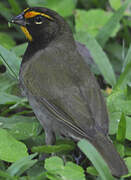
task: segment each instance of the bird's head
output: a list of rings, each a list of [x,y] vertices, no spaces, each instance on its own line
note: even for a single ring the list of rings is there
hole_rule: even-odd
[[[13,18],[12,18],[11,22],[16,24],[20,25],[22,30],[29,41],[36,41],[37,39],[37,42],[41,41],[42,39],[46,41],[46,40],[49,41],[51,40],[62,33],[70,31],[70,29],[64,19],[60,16],[54,11],[46,8],[38,7],[32,7],[34,8],[29,8],[25,9],[22,13],[17,16]]]

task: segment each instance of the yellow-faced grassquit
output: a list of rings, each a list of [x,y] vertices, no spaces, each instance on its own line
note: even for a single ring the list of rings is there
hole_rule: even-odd
[[[68,25],[63,18],[54,11],[46,8],[38,7],[26,8],[22,13],[12,19],[12,23],[20,25],[28,40],[28,46],[22,60],[19,78],[22,91],[28,99],[30,104],[31,105],[36,116],[44,128],[46,137],[46,144],[50,145],[55,143],[55,134],[56,132],[67,137],[72,137],[76,142],[82,138],[87,138],[101,154],[108,165],[113,175],[118,176],[118,177],[127,173],[127,169],[125,163],[115,149],[114,146],[108,136],[109,123],[107,111],[104,99],[101,93],[98,83],[81,55],[78,51],[71,31]]]

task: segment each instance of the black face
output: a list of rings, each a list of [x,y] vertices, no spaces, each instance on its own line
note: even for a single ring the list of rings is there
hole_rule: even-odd
[[[53,35],[53,34],[57,32],[58,28],[57,25],[54,21],[50,20],[47,18],[40,15],[37,15],[37,16],[27,19],[26,20],[26,24],[27,22],[26,27],[27,29],[33,38],[34,39],[41,39],[44,35],[45,37],[49,36],[48,37]]]
[[[28,31],[30,36],[31,36],[33,40],[41,41],[42,40],[47,40],[53,38],[58,32],[60,28],[60,24],[58,18],[57,20],[57,16],[59,17],[56,12],[43,8],[31,8],[26,10],[19,15],[13,18],[12,21],[12,22],[20,25],[25,27],[26,29],[26,31]],[[28,38],[26,33],[24,32],[27,38]]]

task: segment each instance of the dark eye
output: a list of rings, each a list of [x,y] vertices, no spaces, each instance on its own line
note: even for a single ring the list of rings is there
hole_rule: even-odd
[[[35,17],[35,23],[38,24],[42,24],[43,20],[43,17],[40,15],[39,15]]]

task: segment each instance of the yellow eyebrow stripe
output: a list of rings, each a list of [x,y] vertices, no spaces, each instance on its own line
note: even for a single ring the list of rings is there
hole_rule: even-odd
[[[33,11],[29,11],[27,12],[26,12],[24,16],[26,19],[36,17],[34,16],[40,15],[52,20],[54,19],[48,15],[44,13]]]

